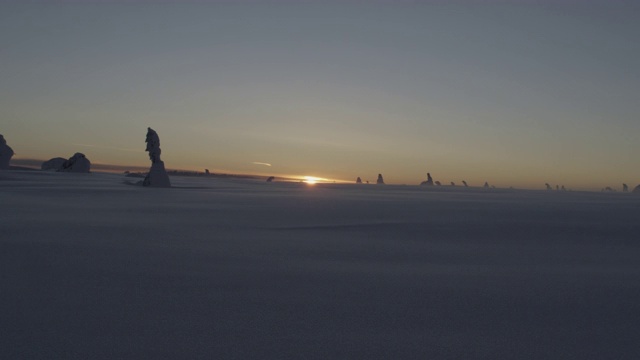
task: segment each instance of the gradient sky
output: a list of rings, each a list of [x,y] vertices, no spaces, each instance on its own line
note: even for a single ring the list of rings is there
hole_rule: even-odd
[[[466,180],[469,184],[542,188],[545,182],[579,190],[640,184],[640,20],[640,6],[637,1],[532,1],[378,2],[354,1],[224,2],[48,1],[47,3],[0,2],[0,131],[19,158],[45,159],[82,152],[94,163],[149,166],[144,141],[148,125],[160,135],[164,161],[168,168],[276,175],[310,175],[324,178],[373,181],[382,172],[387,183],[416,184],[425,179],[427,171],[444,183]]]

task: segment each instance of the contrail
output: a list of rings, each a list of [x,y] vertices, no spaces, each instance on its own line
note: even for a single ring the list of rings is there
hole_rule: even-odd
[[[267,166],[271,167],[272,165],[270,163],[258,162],[252,162],[252,164],[259,165]]]

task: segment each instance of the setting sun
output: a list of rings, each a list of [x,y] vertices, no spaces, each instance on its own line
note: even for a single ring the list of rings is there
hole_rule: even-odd
[[[308,184],[313,185],[322,180],[323,179],[311,176],[304,176],[303,182],[304,182]]]

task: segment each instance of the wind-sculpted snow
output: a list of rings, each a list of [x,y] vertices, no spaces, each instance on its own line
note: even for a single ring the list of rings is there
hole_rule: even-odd
[[[345,184],[306,184],[253,180],[171,177],[173,187],[150,192],[141,187],[125,185],[120,175],[92,173],[82,177],[66,173],[13,171],[0,173],[0,282],[2,311],[0,349],[6,359],[165,359],[188,358],[247,359],[638,359],[637,332],[640,322],[640,197],[625,193],[527,191],[457,187],[384,186]]]

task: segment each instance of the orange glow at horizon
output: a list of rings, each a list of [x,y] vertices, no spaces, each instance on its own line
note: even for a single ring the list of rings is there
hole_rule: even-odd
[[[303,182],[310,185],[315,185],[315,184],[324,180],[327,180],[321,178],[310,176],[304,176],[303,178]]]
[[[306,176],[296,176],[300,181],[310,185],[326,183],[351,183],[350,181],[342,180],[312,176],[304,175]]]

